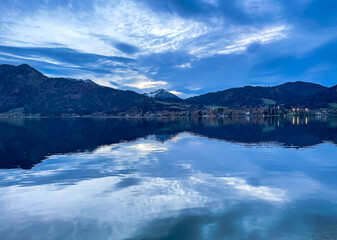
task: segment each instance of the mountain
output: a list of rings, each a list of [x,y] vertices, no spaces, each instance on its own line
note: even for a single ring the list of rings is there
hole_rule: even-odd
[[[301,105],[310,107],[311,108],[326,108],[331,107],[336,108],[337,106],[337,85],[333,86],[333,87],[325,89],[325,90],[315,94],[306,98],[301,101]]]
[[[289,105],[298,103],[303,99],[307,97],[321,92],[327,89],[326,87],[316,84],[304,82],[290,82],[272,87],[259,87],[247,86],[239,88],[234,88],[216,92],[213,92],[189,98],[186,101],[196,104],[203,105],[214,105],[234,108],[259,107],[270,105],[281,104],[285,104]]]
[[[289,82],[276,86],[278,88],[282,90],[284,90],[293,94],[296,95],[305,96],[303,97],[314,95],[327,89],[329,88],[318,84],[306,82],[298,81],[296,82]]]
[[[22,109],[23,113],[35,114],[39,113],[49,115],[72,114],[92,114],[96,113],[105,114],[112,114],[124,111],[151,111],[162,107],[152,99],[132,91],[124,91],[101,86],[89,80],[80,80],[65,78],[49,78],[27,64],[17,66],[9,65],[0,65],[0,112],[4,112],[15,109]]]
[[[162,89],[144,95],[131,91],[124,91],[98,85],[92,81],[66,78],[50,78],[28,65],[24,64],[18,66],[3,64],[0,68],[0,113],[5,113],[13,115],[20,114],[62,115],[66,114],[83,115],[95,114],[100,115],[114,115],[120,113],[135,115],[148,112],[157,113],[163,110],[164,114],[168,112],[180,112],[191,113],[199,110],[206,106],[220,106],[232,108],[256,108],[270,105],[272,106],[282,104],[289,107],[294,106],[301,106],[310,108],[337,107],[337,85],[331,88],[312,83],[302,82],[291,82],[271,87],[258,87],[248,86],[209,93],[184,100]]]
[[[145,95],[152,98],[159,100],[181,100],[180,98],[173,94],[163,89],[158,89],[158,90],[148,93],[144,93],[144,95]]]

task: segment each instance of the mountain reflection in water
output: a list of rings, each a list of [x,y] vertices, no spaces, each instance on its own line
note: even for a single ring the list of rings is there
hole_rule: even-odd
[[[310,147],[328,141],[336,143],[337,139],[337,118],[331,117],[323,117],[251,118],[213,118],[191,119],[101,119],[97,118],[85,119],[4,119],[0,121],[0,168],[19,168],[30,169],[33,165],[41,162],[48,155],[90,151],[100,146],[135,140],[139,138],[151,136],[160,142],[165,141],[182,132],[188,132],[197,135],[235,143],[250,144],[273,143],[288,147],[297,147],[301,148]]]
[[[23,239],[82,240],[129,239],[183,239],[278,240],[337,239],[337,146],[337,118],[295,118],[225,118],[160,120],[138,119],[64,119],[4,120],[0,123],[1,159],[2,168],[13,168],[0,170],[0,239],[12,240]]]

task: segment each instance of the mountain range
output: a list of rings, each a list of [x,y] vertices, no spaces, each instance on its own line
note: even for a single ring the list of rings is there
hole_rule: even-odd
[[[0,112],[5,112],[14,109],[22,109],[24,113],[35,114],[79,114],[91,114],[95,113],[108,114],[112,114],[123,111],[154,111],[161,108],[155,100],[133,91],[125,91],[101,86],[89,80],[79,80],[67,78],[49,78],[27,64],[17,66],[9,65],[0,65]]]
[[[183,100],[173,94],[162,89],[146,94],[140,94],[133,91],[125,91],[101,86],[89,80],[79,80],[67,78],[50,78],[28,65],[24,64],[18,66],[3,64],[0,68],[0,114],[12,111],[20,111],[25,114],[60,115],[67,114],[86,115],[93,114],[114,115],[123,112],[134,114],[141,114],[147,112],[170,111],[191,111],[191,106],[196,106],[200,109],[205,106],[219,106],[237,109],[256,108],[281,105],[287,108],[296,107],[306,107],[312,109],[337,107],[337,85],[330,88],[315,83],[301,82],[289,82],[279,85],[270,87],[252,86],[247,86],[239,88],[233,88],[221,91],[208,93]]]
[[[239,88],[233,88],[221,91],[209,93],[189,98],[185,100],[195,104],[224,106],[234,108],[252,108],[262,107],[268,105],[279,105],[284,104],[288,106],[296,106],[311,107],[315,101],[316,106],[324,107],[330,102],[337,102],[337,92],[318,84],[298,81],[296,82],[289,82],[279,85],[271,87],[251,86],[247,86]],[[323,99],[321,96],[325,96],[329,91],[330,98]]]

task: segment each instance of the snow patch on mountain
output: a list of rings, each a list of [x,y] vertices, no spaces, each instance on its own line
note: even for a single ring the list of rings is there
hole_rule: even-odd
[[[144,93],[144,95],[145,95],[152,98],[159,99],[180,99],[180,98],[173,94],[163,89],[158,89],[158,90],[148,93]]]

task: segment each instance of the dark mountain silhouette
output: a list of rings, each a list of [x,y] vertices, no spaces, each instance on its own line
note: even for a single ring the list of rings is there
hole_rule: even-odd
[[[296,81],[298,82],[289,82],[276,86],[277,88],[291,93],[296,95],[305,96],[305,97],[313,95],[328,89],[329,88],[318,84],[306,82]]]
[[[69,114],[84,115],[95,114],[100,115],[105,114],[109,115],[124,112],[133,114],[136,113],[154,112],[162,110],[191,112],[199,109],[203,106],[220,106],[232,108],[254,108],[279,105],[283,104],[287,107],[300,106],[311,108],[332,107],[336,108],[337,104],[337,86],[329,88],[314,83],[300,82],[290,82],[272,87],[250,86],[229,89],[221,91],[208,93],[183,100],[163,89],[145,95],[130,91],[124,91],[98,85],[92,81],[88,80],[79,80],[67,78],[50,78],[26,64],[16,66],[3,64],[5,65],[0,65],[0,113],[13,113],[52,115],[60,115]]]
[[[124,91],[106,87],[100,86],[89,80],[78,80],[66,78],[49,78],[27,64],[17,66],[9,65],[0,65],[0,112],[5,112],[12,109],[22,108],[25,113],[56,114],[83,114],[102,113],[109,114],[124,111],[141,111],[155,110],[161,106],[150,98],[132,91]]]
[[[327,108],[332,107],[336,108],[337,106],[337,85],[333,86],[333,87],[325,89],[325,90],[308,97],[303,100],[302,99],[301,105],[306,106],[311,106],[311,108]]]
[[[247,86],[240,88],[234,88],[216,92],[209,93],[187,99],[186,101],[196,104],[207,105],[215,105],[235,108],[254,107],[259,107],[267,105],[282,104],[295,104],[301,101],[305,98],[323,91],[327,89],[326,87],[317,84],[304,82],[289,82],[284,84],[276,86],[270,87],[259,87]]]

